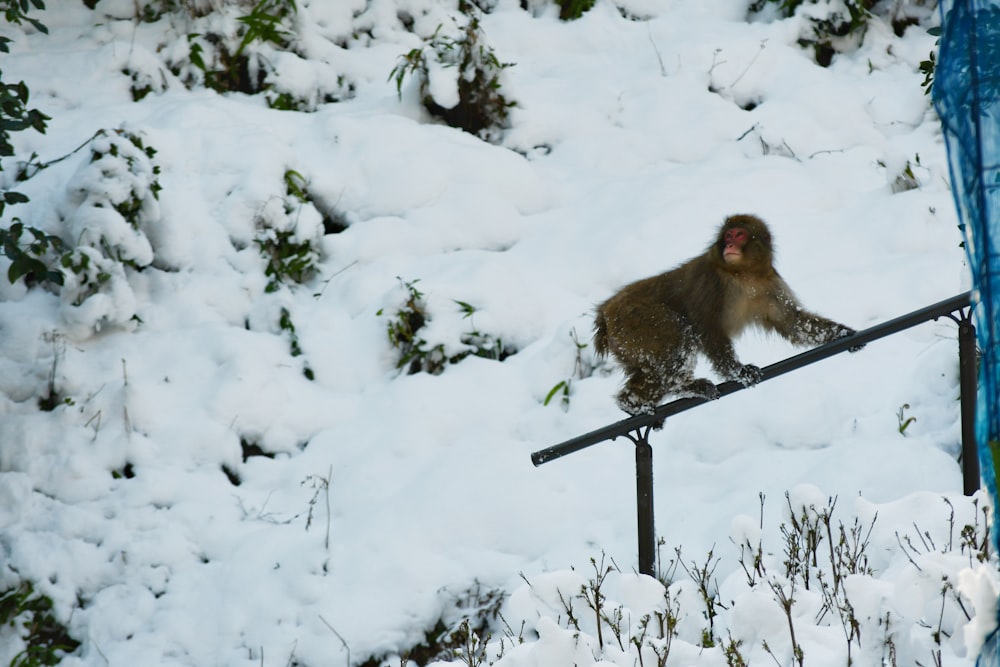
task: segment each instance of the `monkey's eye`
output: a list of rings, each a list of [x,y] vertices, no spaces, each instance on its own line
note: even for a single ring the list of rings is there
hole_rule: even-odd
[[[736,228],[727,230],[724,236],[724,240],[726,244],[733,244],[742,245],[746,243],[748,239],[748,235],[746,231],[741,228]]]

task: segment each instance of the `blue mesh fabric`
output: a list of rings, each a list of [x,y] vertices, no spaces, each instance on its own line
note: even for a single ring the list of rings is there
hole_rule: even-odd
[[[1000,341],[998,334],[1000,307],[1000,141],[1000,0],[941,0],[942,32],[932,91],[934,104],[942,123],[948,151],[953,194],[965,237],[965,245],[972,274],[974,318],[981,355],[977,416],[977,438],[983,480],[992,497],[994,508],[998,508],[996,471],[994,464],[995,445],[1000,439]],[[980,653],[978,664],[984,667],[1000,666],[996,632]],[[998,522],[994,520],[992,537],[995,547],[998,542]]]

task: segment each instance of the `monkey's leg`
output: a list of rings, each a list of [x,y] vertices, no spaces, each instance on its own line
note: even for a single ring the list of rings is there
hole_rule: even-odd
[[[713,400],[720,396],[715,383],[705,378],[696,378],[694,374],[699,348],[699,336],[688,326],[683,326],[680,344],[665,368],[670,369],[666,379],[666,391],[680,398],[691,397],[697,397]]]
[[[633,416],[641,414],[652,414],[667,392],[666,384],[661,374],[650,372],[646,370],[633,369],[628,372],[628,377],[624,386],[617,396],[617,403],[622,410]],[[659,419],[649,425],[656,431],[662,428],[665,420]]]
[[[666,392],[664,383],[662,378],[646,369],[627,369],[627,380],[617,396],[617,403],[622,410],[631,415],[646,414],[652,414]]]

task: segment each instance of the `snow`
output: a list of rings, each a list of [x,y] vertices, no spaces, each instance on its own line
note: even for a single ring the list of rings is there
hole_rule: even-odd
[[[310,97],[314,113],[269,110],[262,97],[184,87],[189,32],[235,29],[241,4],[199,18],[185,9],[154,23],[138,23],[132,1],[102,0],[94,11],[70,2],[37,14],[51,34],[4,24],[13,51],[3,59],[4,82],[26,81],[34,106],[51,116],[47,133],[15,133],[16,159],[4,159],[3,184],[31,198],[7,213],[64,239],[111,273],[102,290],[69,281],[61,293],[0,283],[0,590],[27,579],[53,600],[56,616],[82,644],[63,665],[357,665],[374,656],[394,664],[441,619],[457,620],[459,599],[477,586],[506,592],[502,615],[514,638],[495,625],[488,653],[506,666],[653,664],[666,645],[651,629],[636,646],[643,618],[681,605],[668,665],[726,665],[720,644],[732,639],[755,665],[793,659],[787,619],[765,577],[748,584],[740,547],[762,545],[768,580],[788,591],[780,526],[796,511],[837,500],[832,526],[872,525],[867,551],[872,574],[852,573],[843,586],[864,627],[851,655],[860,664],[888,664],[890,637],[899,663],[971,665],[994,621],[998,583],[994,559],[982,564],[958,536],[967,524],[985,534],[984,496],[961,496],[957,327],[946,317],[675,417],[652,436],[660,566],[718,559],[711,586],[720,600],[713,647],[703,647],[704,601],[682,567],[668,585],[637,575],[633,451],[622,438],[534,469],[530,453],[622,418],[613,398],[623,378],[613,364],[596,365],[590,341],[593,307],[628,282],[672,267],[702,250],[726,214],[755,212],[769,222],[776,239],[778,269],[807,308],[860,329],[965,291],[968,280],[938,121],[921,89],[919,67],[935,40],[918,26],[899,36],[877,19],[860,46],[821,69],[798,44],[803,18],[746,21],[746,0],[601,0],[579,20],[562,23],[549,2],[501,0],[481,19],[485,37],[504,63],[503,88],[517,103],[498,146],[439,124],[422,111],[411,80],[399,96],[389,75],[400,57],[458,14],[447,0],[300,1],[294,20],[307,59],[271,49],[278,89]],[[437,375],[401,373],[385,331],[407,297],[407,282],[420,290],[429,320],[419,335],[451,356],[468,348],[462,336],[479,331],[518,350],[502,362],[470,355]],[[796,629],[808,665],[847,664],[844,631],[833,611],[817,622],[823,599],[797,583]],[[280,232],[313,242],[320,258],[317,276],[270,291],[258,239]],[[621,611],[622,645],[578,597],[601,565],[608,566],[605,609]],[[748,333],[736,344],[740,359],[763,367],[796,351],[783,340]],[[111,136],[134,157],[132,172],[90,161]],[[67,156],[23,182],[13,182],[14,165],[34,152],[41,163]],[[113,210],[133,193],[142,203],[144,225],[132,228]],[[284,178],[289,169],[303,176],[311,203],[289,198]],[[0,663],[24,648],[12,628],[2,630]],[[432,81],[434,98],[445,100],[454,71],[440,70]],[[154,90],[134,102],[127,69]],[[346,231],[323,235],[327,215],[346,221]],[[118,129],[157,151],[148,161]],[[38,409],[52,384],[59,400],[51,412]],[[569,380],[568,403],[545,397]],[[917,187],[893,187],[908,165]],[[569,625],[564,601],[575,606],[581,628]],[[270,455],[244,457],[242,442]],[[73,152],[101,128],[109,133]]]

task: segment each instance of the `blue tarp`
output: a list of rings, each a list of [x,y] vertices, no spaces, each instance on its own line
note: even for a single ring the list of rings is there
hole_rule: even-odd
[[[1000,191],[1000,0],[941,0],[942,32],[932,91],[935,107],[941,119],[948,150],[953,193],[965,238],[965,245],[972,274],[974,318],[981,355],[977,416],[977,441],[983,480],[993,499],[993,507],[998,509],[995,457],[1000,458],[1000,358]],[[995,631],[982,650],[977,664],[983,667],[1000,667],[997,636]],[[992,537],[995,551],[998,546],[998,525],[994,519]]]

